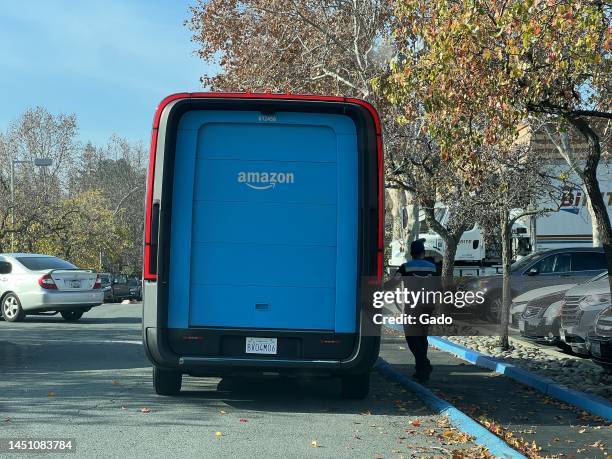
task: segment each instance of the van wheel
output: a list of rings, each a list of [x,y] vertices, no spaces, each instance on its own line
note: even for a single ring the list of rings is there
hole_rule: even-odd
[[[153,383],[155,391],[158,395],[165,395],[167,396],[176,395],[180,392],[182,383],[182,375],[179,371],[163,369],[157,367],[153,367]]]
[[[362,399],[368,396],[370,384],[370,371],[365,373],[355,374],[343,376],[341,380],[342,382],[342,394],[345,398],[358,399]]]
[[[11,322],[18,322],[22,321],[25,317],[25,313],[22,308],[20,301],[16,295],[12,293],[9,293],[3,298],[2,303],[2,315],[5,320]]]
[[[77,310],[68,310],[64,311],[60,311],[61,316],[67,321],[70,322],[75,322],[79,320],[83,315],[85,311]]]

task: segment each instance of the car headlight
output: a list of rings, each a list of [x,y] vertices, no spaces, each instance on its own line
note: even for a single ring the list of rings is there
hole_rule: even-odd
[[[603,305],[610,304],[611,300],[611,295],[609,292],[604,294],[588,295],[583,298],[579,304],[580,309],[587,311],[588,310],[600,309]]]
[[[545,310],[546,309],[538,306],[527,306],[524,311],[523,316],[524,318],[531,317],[541,316]]]

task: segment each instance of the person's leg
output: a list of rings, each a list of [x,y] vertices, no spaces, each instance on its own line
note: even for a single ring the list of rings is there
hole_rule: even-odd
[[[407,343],[410,350],[413,354],[415,359],[415,378],[423,380],[427,380],[432,370],[432,367],[428,358],[427,357],[428,344],[426,336],[406,336]]]
[[[428,352],[428,343],[427,336],[420,336],[421,345],[422,351],[422,362],[424,371],[428,374],[432,372],[432,366],[427,356]]]

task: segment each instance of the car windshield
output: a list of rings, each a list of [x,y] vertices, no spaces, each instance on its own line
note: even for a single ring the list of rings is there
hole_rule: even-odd
[[[529,264],[540,256],[541,256],[543,252],[534,252],[522,258],[511,265],[511,271],[514,272],[519,271],[527,267]]]
[[[17,261],[27,268],[27,269],[35,271],[51,269],[76,269],[76,266],[64,260],[54,257],[16,257]]]

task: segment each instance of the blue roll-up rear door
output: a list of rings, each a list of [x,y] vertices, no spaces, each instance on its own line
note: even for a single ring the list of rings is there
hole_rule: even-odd
[[[356,322],[357,282],[357,175],[357,143],[354,123],[346,116],[308,113],[279,113],[272,116],[254,112],[226,111],[193,111],[184,115],[179,124],[175,162],[171,235],[169,327],[218,327],[305,330],[354,331]]]

